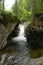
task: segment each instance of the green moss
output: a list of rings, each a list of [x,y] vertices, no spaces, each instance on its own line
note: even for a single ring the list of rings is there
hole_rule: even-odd
[[[29,53],[30,57],[33,58],[37,58],[43,56],[43,49],[40,49],[36,50],[31,50]]]
[[[3,12],[5,13],[2,12],[1,14],[2,18],[2,22],[5,26],[9,23],[13,23],[11,22],[15,23],[13,22],[19,22],[19,19],[11,13],[9,12]]]
[[[8,56],[14,53],[14,50],[9,50],[11,49],[7,50],[3,49],[5,50],[0,50],[0,56],[4,55],[2,54],[7,54]]]

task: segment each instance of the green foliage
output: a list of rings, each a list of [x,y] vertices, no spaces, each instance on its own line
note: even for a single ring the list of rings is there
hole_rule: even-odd
[[[37,58],[43,56],[43,49],[39,49],[35,50],[31,50],[29,53],[30,57],[33,58]],[[40,65],[40,64],[41,63],[37,64]]]
[[[1,9],[2,3],[1,5],[2,0],[0,0],[0,11],[1,13]]]
[[[39,13],[43,13],[43,0],[36,0],[36,12]]]
[[[24,0],[19,0],[19,2],[17,2],[17,6],[18,4],[17,8],[16,7],[15,3],[12,8],[14,15],[18,15],[18,17],[21,21],[26,20],[27,21],[31,20],[32,13],[31,12],[31,7],[28,7],[28,6],[30,2],[30,0],[29,1],[27,0],[28,1]],[[18,14],[15,13],[15,9],[17,9],[19,10],[17,10]]]
[[[11,13],[9,12],[5,12],[4,10],[4,14],[2,11],[0,17],[2,20],[2,22],[5,26],[10,23],[14,23],[19,21],[18,18]]]
[[[31,20],[33,14],[34,15],[36,13],[43,13],[43,0],[35,0],[37,1],[31,0],[33,1],[29,0],[21,0],[17,1],[17,6],[14,4],[12,8],[14,15],[17,15],[21,21],[23,20],[27,20],[27,21]],[[35,2],[36,2],[36,3],[35,4]],[[17,10],[15,10],[15,9],[16,9]],[[16,11],[16,14],[15,12]]]
[[[4,7],[5,9],[4,5],[4,1],[6,0],[0,0],[0,14],[3,10],[4,13]]]

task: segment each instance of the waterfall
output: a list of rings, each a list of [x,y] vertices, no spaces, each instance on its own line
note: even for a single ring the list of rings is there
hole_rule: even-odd
[[[26,41],[26,37],[25,39],[24,34],[25,25],[24,24],[20,24],[18,28],[19,28],[19,33],[17,37],[11,39],[15,42],[16,41]]]
[[[24,36],[24,25],[19,25],[20,31],[19,30],[19,35],[17,36]]]

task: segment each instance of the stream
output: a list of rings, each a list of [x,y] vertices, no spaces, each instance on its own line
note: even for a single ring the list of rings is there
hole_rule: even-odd
[[[18,28],[19,28],[19,33],[17,37],[12,38],[11,42],[11,47],[10,48],[9,48],[9,47],[10,45],[8,45],[7,51],[5,48],[5,50],[1,50],[0,53],[0,65],[39,65],[39,62],[40,64],[43,60],[43,54],[41,53],[40,52],[40,51],[43,52],[43,50],[30,50],[29,46],[28,48],[27,46],[27,42],[24,32],[25,28],[25,24],[20,24]],[[11,48],[15,48],[13,49],[11,49]],[[8,50],[8,48],[10,49]],[[12,45],[13,44],[15,45]],[[43,65],[43,64],[42,63],[42,65]]]

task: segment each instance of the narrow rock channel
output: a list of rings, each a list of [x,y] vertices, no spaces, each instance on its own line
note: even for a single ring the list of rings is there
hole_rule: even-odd
[[[27,51],[28,50],[26,45],[27,43],[26,37],[24,36],[25,34],[24,33],[25,27],[24,26],[26,25],[22,24],[20,25],[19,25],[18,29],[19,27],[19,33],[17,37],[12,38],[12,40],[15,44],[15,41],[18,45],[19,46],[15,48],[18,48],[18,50],[25,51]]]
[[[11,42],[13,43],[10,43],[15,45],[13,45],[14,49],[15,50],[10,50],[10,48],[7,52],[6,50],[4,51],[5,50],[0,51],[0,65],[39,65],[39,62],[40,64],[43,60],[43,57],[35,58],[30,57],[31,54],[29,54],[30,51],[28,47],[27,49],[27,41],[25,35],[24,37],[25,33],[24,35],[25,24],[20,24],[18,28],[19,28],[19,33],[17,37],[12,38]],[[12,44],[11,47],[12,49]],[[9,47],[9,46],[8,45],[8,47]],[[34,55],[33,54],[33,56],[34,56]],[[42,63],[42,65],[43,65],[43,64]]]

